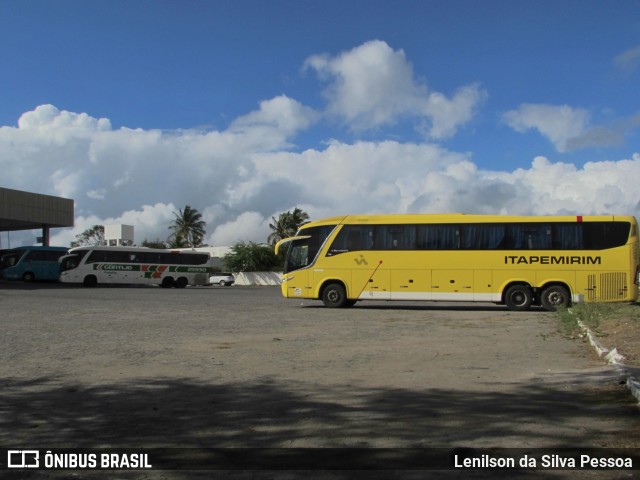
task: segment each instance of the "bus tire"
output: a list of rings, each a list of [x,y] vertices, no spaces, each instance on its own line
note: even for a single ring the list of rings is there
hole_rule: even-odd
[[[97,277],[93,275],[87,275],[84,279],[82,284],[86,287],[93,287],[98,284],[97,283]]]
[[[516,311],[521,311],[528,310],[533,300],[533,294],[531,288],[523,284],[514,285],[506,290],[504,301],[509,310]]]
[[[176,280],[174,285],[176,289],[177,288],[185,288],[188,284],[188,279],[185,277],[181,277]]]
[[[322,300],[325,306],[331,308],[339,308],[349,306],[350,303],[348,299],[347,299],[345,287],[339,283],[330,283],[323,288],[322,295]]]
[[[165,277],[162,279],[161,286],[163,288],[170,288],[174,286],[174,280],[172,277],[168,276],[169,277]]]
[[[556,311],[557,307],[564,308],[570,306],[570,295],[568,289],[560,285],[552,285],[543,290],[540,298],[540,302],[543,308],[548,311]]]
[[[31,282],[35,281],[35,275],[31,272],[27,272],[25,273],[24,274],[22,278],[24,282]]]

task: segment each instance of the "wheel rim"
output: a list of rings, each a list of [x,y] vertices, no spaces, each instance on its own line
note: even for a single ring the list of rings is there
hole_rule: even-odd
[[[339,292],[337,290],[331,289],[327,294],[327,296],[328,300],[332,303],[337,303],[339,302],[341,297]]]
[[[555,291],[550,293],[548,296],[548,302],[553,305],[561,305],[565,303],[564,295],[559,292]]]
[[[511,295],[511,301],[514,305],[518,306],[522,306],[526,304],[526,301],[527,297],[523,292],[519,291],[515,292]]]

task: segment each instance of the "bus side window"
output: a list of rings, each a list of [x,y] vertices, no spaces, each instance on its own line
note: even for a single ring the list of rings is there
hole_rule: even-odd
[[[350,230],[348,234],[347,241],[347,251],[350,251],[359,250],[360,244],[360,232],[356,230]]]
[[[533,224],[529,224],[526,228],[525,233],[526,245],[526,249],[541,249],[546,250],[551,249],[552,244],[551,239],[551,226],[546,224],[541,224],[537,225]]]
[[[103,255],[101,251],[97,250],[92,250],[86,261],[87,264],[101,262],[99,261],[103,261]]]

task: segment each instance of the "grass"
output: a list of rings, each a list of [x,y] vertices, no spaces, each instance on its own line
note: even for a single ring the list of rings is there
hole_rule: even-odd
[[[574,339],[585,339],[584,331],[577,325],[580,320],[601,341],[603,346],[610,350],[614,348],[624,357],[626,364],[640,367],[640,303],[582,303],[575,305],[568,309],[559,310],[557,314],[559,321],[559,332],[565,336]]]
[[[604,303],[593,302],[591,303],[581,303],[575,304],[568,308],[559,309],[557,312],[560,320],[561,330],[566,334],[573,336],[580,330],[578,323],[580,321],[591,330],[597,330],[604,320],[615,317],[637,315],[638,309],[626,304]]]

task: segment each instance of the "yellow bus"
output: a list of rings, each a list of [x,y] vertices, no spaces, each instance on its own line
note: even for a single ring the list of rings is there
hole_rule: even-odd
[[[632,302],[638,300],[639,253],[637,220],[631,216],[508,216],[453,214],[391,214],[387,215],[353,215],[329,218],[304,224],[295,236],[281,240],[275,247],[277,253],[282,245],[289,243],[283,272],[282,293],[286,298],[319,299],[328,307],[346,307],[362,300],[479,301],[506,305],[509,309],[519,311],[537,304],[550,311],[579,301]]]

